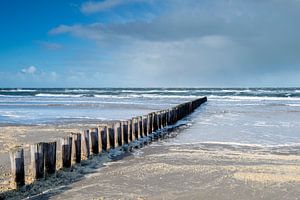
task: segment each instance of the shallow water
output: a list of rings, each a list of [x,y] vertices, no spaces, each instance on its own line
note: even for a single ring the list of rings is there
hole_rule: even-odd
[[[176,137],[172,142],[177,144],[192,143],[217,143],[259,145],[269,146],[276,145],[297,145],[300,141],[300,88],[172,88],[130,88],[72,89],[39,89],[35,88],[27,89],[3,89],[0,89],[0,124],[49,124],[59,122],[68,122],[77,120],[96,119],[124,119],[172,106],[198,97],[207,96],[209,101],[186,120],[192,125]]]
[[[189,117],[188,116],[188,121],[191,125],[174,139],[172,143],[180,144],[193,143],[223,144],[236,145],[263,146],[268,147],[289,145],[290,146],[295,146],[300,145],[300,109],[298,100],[292,101],[296,106],[290,106],[292,100],[281,100],[267,99],[263,100],[259,99],[237,99],[233,101],[229,98],[219,99],[221,98],[209,98],[208,102]]]

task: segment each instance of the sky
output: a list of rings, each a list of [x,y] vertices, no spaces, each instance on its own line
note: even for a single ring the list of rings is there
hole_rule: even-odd
[[[0,87],[186,87],[300,87],[300,0],[146,0],[111,0],[93,1],[71,0],[53,0],[49,1],[31,0],[22,1],[16,0],[0,1]]]

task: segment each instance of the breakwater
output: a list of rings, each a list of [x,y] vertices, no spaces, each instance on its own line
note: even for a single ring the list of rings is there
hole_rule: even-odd
[[[206,97],[198,99],[181,104],[168,109],[153,112],[143,116],[134,117],[131,119],[123,121],[118,121],[111,124],[103,125],[97,127],[93,127],[80,133],[71,133],[70,136],[63,138],[59,141],[47,142],[42,142],[31,145],[30,154],[31,165],[30,167],[32,179],[35,180],[54,175],[57,169],[57,161],[58,155],[57,146],[60,145],[61,149],[61,158],[62,168],[66,169],[71,168],[73,164],[78,164],[83,160],[88,159],[92,156],[97,156],[104,152],[110,152],[114,152],[115,148],[120,148],[124,151],[129,151],[131,148],[143,146],[160,137],[159,131],[173,125],[177,122],[191,113],[203,103],[207,101]],[[16,148],[10,152],[12,179],[12,183],[14,187],[19,188],[25,185],[25,174],[24,157],[25,157],[23,148]],[[111,157],[115,155],[111,153]]]

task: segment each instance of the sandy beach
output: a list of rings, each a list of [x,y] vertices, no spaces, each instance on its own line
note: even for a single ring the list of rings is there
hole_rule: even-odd
[[[0,130],[0,187],[0,191],[6,190],[10,188],[10,163],[9,152],[11,148],[18,147],[23,147],[25,152],[25,169],[27,176],[27,182],[30,182],[29,174],[30,158],[30,154],[29,150],[31,144],[34,144],[40,142],[55,141],[59,141],[59,139],[69,135],[72,132],[80,132],[91,127],[95,127],[100,124],[105,122],[89,120],[89,121],[60,124],[59,123],[50,125],[5,125],[1,125]],[[60,150],[59,145],[57,146],[58,150]]]
[[[238,146],[214,144],[173,145],[168,142],[185,128],[185,126],[171,133],[170,138],[152,143],[152,144],[125,154],[118,160],[112,161],[104,154],[75,166],[69,171],[58,171],[56,175],[46,180],[39,181],[18,192],[10,190],[2,186],[1,198],[14,199],[21,199],[25,198],[32,199],[248,199],[298,199],[300,194],[300,156],[298,152],[289,148],[275,149],[270,149],[248,146]]]

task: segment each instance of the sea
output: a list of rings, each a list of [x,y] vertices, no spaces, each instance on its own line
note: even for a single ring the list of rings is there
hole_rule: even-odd
[[[201,97],[207,96],[208,101],[183,121],[188,126],[171,143],[192,143],[233,144],[272,146],[291,146],[300,144],[300,88],[0,88],[0,126],[11,125],[38,125],[64,123],[92,120],[109,120],[128,119],[134,116],[146,114],[153,111],[168,108],[177,104]]]

